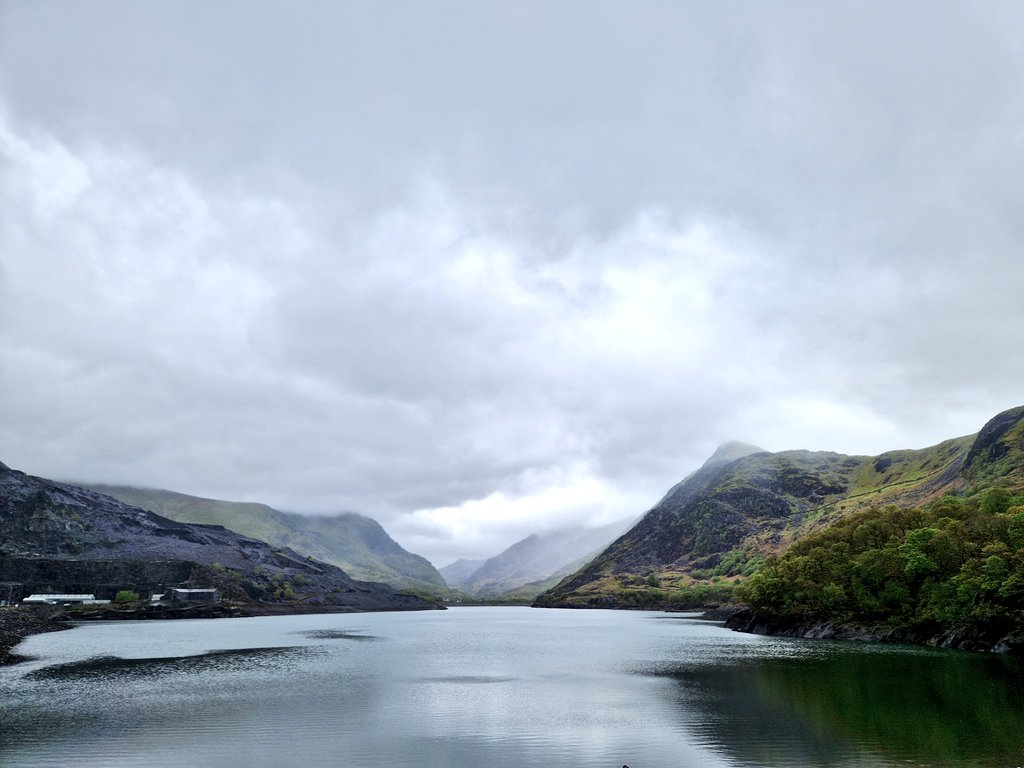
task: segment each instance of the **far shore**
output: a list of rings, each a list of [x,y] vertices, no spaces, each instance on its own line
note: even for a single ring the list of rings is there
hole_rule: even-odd
[[[233,618],[286,615],[341,613],[363,613],[348,606],[325,604],[249,604],[220,603],[204,605],[190,605],[182,607],[150,606],[131,608],[114,607],[93,609],[69,609],[53,606],[20,606],[0,607],[0,667],[24,661],[27,657],[12,652],[23,640],[32,635],[71,629],[75,623],[97,621],[177,620],[190,619]]]
[[[53,606],[13,606],[0,608],[0,666],[15,664],[30,658],[12,652],[27,636],[71,629],[78,623],[96,621],[180,620],[186,619],[235,618],[265,616],[364,612],[342,606],[321,604],[274,605],[223,603],[177,607],[166,606],[122,607],[107,607],[90,610],[79,608],[70,610]],[[687,609],[686,612],[702,612],[707,619],[724,620],[736,612],[730,605],[720,609],[716,607]],[[654,608],[668,613],[679,612],[676,608]],[[438,607],[478,607],[471,604],[463,606],[455,604]],[[515,607],[531,607],[517,602]]]

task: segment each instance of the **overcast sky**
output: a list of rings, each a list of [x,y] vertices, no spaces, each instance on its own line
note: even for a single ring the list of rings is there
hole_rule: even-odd
[[[487,557],[535,530],[638,516],[725,440],[740,439],[774,450],[804,448],[868,454],[927,445],[976,430],[996,412],[1024,402],[1024,12],[1018,3],[364,2],[0,2],[0,462],[41,476],[148,486],[305,512],[358,511],[376,517],[403,546],[443,565],[459,556]]]

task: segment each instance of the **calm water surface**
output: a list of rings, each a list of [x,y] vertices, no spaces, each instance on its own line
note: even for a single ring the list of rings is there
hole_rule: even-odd
[[[996,656],[897,647],[764,638],[739,634],[690,616],[639,612],[541,610],[525,608],[460,608],[444,612],[299,616],[243,619],[95,624],[31,638],[18,649],[36,660],[0,670],[0,765],[11,768],[30,766],[129,766],[427,768],[442,767],[646,768],[740,766],[922,766],[1008,768],[1024,765],[1024,664]]]

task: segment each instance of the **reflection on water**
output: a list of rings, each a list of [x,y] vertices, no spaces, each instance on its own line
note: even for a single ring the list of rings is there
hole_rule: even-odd
[[[362,634],[357,632],[335,629],[316,629],[314,630],[307,630],[296,633],[308,638],[315,639],[336,639],[360,641],[377,641],[383,639],[376,636]]]
[[[902,764],[946,766],[1018,766],[1024,757],[1024,667],[1019,660],[998,656],[897,647],[859,645],[805,641],[806,653],[794,656],[747,658],[716,665],[673,663],[646,672],[671,678],[677,685],[676,710],[706,743],[718,745],[732,758],[745,765],[846,765],[856,752]]]
[[[311,653],[312,649],[289,647],[268,647],[212,651],[198,655],[161,658],[122,658],[114,656],[99,656],[79,661],[43,667],[26,673],[26,679],[80,680],[109,682],[118,678],[156,676],[177,674],[222,673],[231,669],[249,671],[256,667],[273,665],[274,670],[280,670],[288,661],[288,656]]]
[[[480,684],[509,682],[515,679],[511,677],[489,676],[457,675],[452,676],[428,678],[424,678],[421,682],[428,683],[449,683]]]
[[[21,649],[39,659],[0,671],[0,765],[9,768],[129,766],[421,768],[542,766],[546,768],[661,768],[919,766],[1011,768],[1023,764],[1024,671],[1019,660],[963,653],[751,637],[691,618],[634,612],[469,608],[437,613],[278,617],[257,619],[101,624],[33,638]]]

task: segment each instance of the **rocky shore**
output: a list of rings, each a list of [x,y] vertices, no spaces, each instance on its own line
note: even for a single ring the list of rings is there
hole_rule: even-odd
[[[798,617],[774,616],[753,612],[747,608],[726,619],[725,626],[736,631],[757,634],[815,639],[829,639],[912,644],[951,649],[1024,655],[1024,636],[1001,624],[964,628],[947,628],[931,627],[909,628],[875,627],[808,620]]]
[[[730,605],[721,605],[717,606],[710,606],[703,609],[702,618],[715,621],[726,621],[726,622],[745,610],[742,606]]]
[[[63,612],[49,607],[0,608],[0,665],[8,664],[21,660],[20,656],[10,653],[13,648],[30,635],[63,630],[69,628],[63,620]]]

